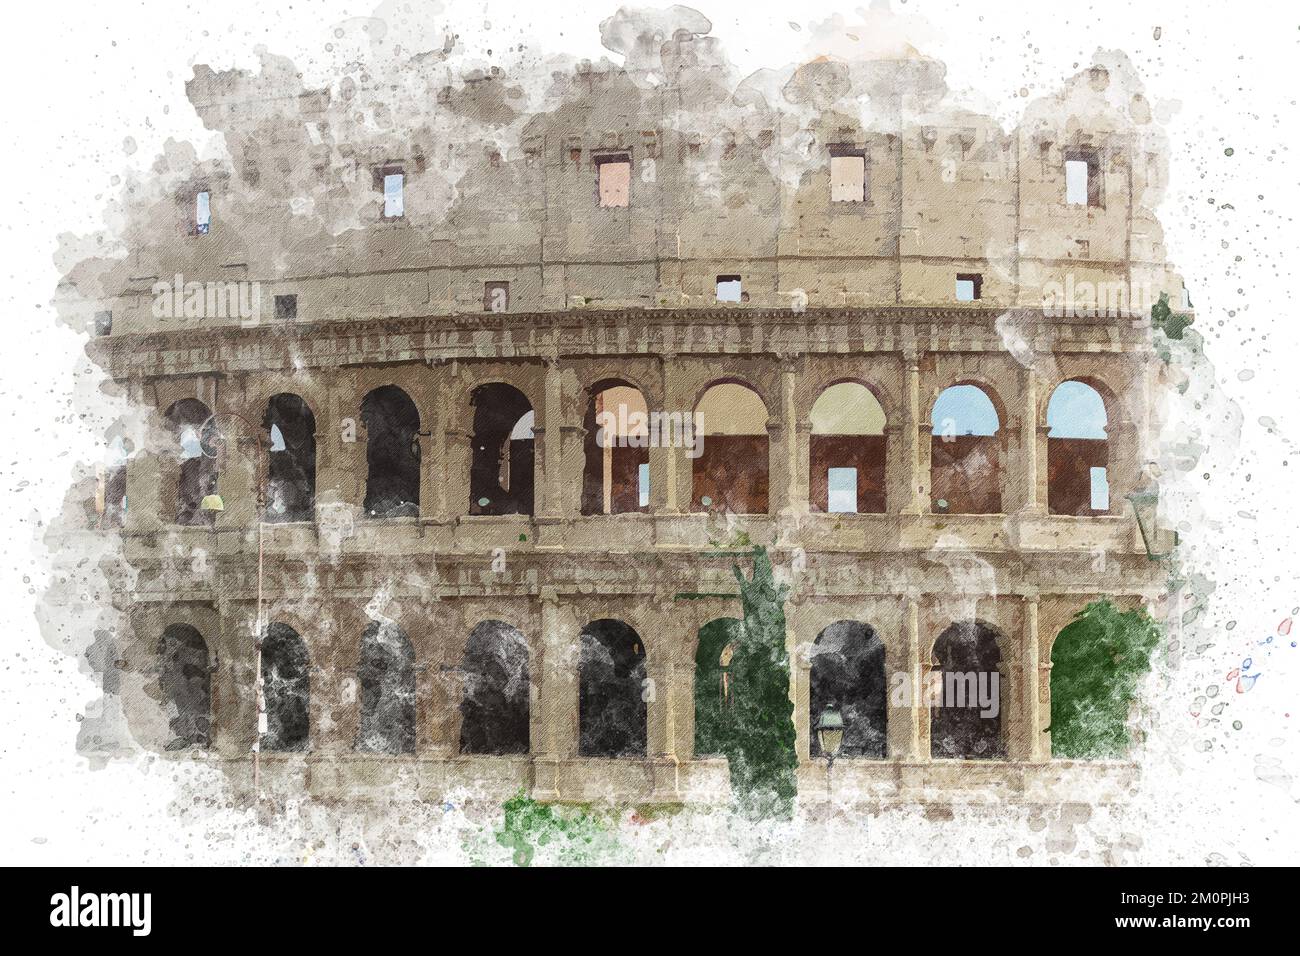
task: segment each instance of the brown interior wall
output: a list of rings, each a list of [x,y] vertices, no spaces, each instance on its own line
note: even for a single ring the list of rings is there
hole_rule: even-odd
[[[932,437],[931,495],[933,511],[939,511],[938,501],[945,500],[949,503],[945,513],[960,514],[997,514],[1002,512],[999,469],[998,465],[1000,442],[999,436],[974,436],[966,435],[946,439],[940,436]]]
[[[884,436],[868,435],[862,436],[811,435],[810,443],[809,501],[813,511],[828,511],[828,469],[834,467],[852,467],[857,469],[857,512],[862,513],[885,513],[886,452]]]
[[[703,443],[703,454],[692,462],[692,511],[723,511],[738,514],[763,514],[768,512],[768,440],[766,436],[706,436]],[[712,500],[708,508],[701,502],[705,495]]]
[[[1108,466],[1108,450],[1106,441],[1102,439],[1048,438],[1048,500],[1050,512],[1054,514],[1084,516],[1099,513],[1091,508],[1091,468]]]

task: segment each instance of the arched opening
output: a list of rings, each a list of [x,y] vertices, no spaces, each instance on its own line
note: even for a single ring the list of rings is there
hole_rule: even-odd
[[[1002,510],[1000,471],[1000,423],[997,411],[988,394],[976,385],[962,384],[949,387],[940,394],[932,410],[931,477],[932,511],[936,513],[971,514],[999,514]]]
[[[734,699],[734,688],[730,667],[743,626],[740,620],[732,618],[720,618],[707,623],[699,629],[695,662],[695,727],[694,752],[697,757],[715,756],[725,754]]]
[[[367,432],[367,476],[364,511],[367,516],[380,518],[419,516],[420,477],[419,414],[413,400],[400,388],[390,385],[378,388],[367,394],[361,405],[361,416]]]
[[[979,622],[960,622],[952,625],[942,633],[934,645],[929,698],[931,717],[931,756],[937,758],[986,759],[1002,757],[1005,753],[1001,731],[1001,677],[998,667],[1001,657],[995,631]]]
[[[529,654],[525,636],[517,629],[499,620],[489,620],[480,623],[471,631],[462,660],[463,694],[460,709],[462,718],[459,749],[462,754],[524,754],[529,752]]]
[[[710,387],[701,397],[695,408],[695,419],[701,432],[694,436],[695,447],[687,452],[696,455],[692,469],[692,510],[725,512],[735,514],[766,514],[768,510],[769,460],[766,408],[758,394],[748,386],[736,383],[721,383]]]
[[[1057,635],[1050,653],[1050,722],[1042,715],[1050,728],[1052,757],[1068,759],[1118,759],[1126,756],[1132,743],[1133,709],[1141,679],[1150,671],[1151,656],[1160,640],[1161,628],[1145,611],[1137,609],[1123,610],[1106,599],[1090,603]]]
[[[120,434],[109,439],[102,464],[97,467],[96,498],[95,502],[96,522],[99,528],[117,528],[122,526],[127,508],[126,482],[130,448],[128,441]]]
[[[183,624],[172,624],[165,629],[157,647],[160,666],[160,685],[164,710],[168,720],[170,739],[165,745],[166,750],[209,747],[210,741],[211,675],[208,647],[203,637],[194,627]]]
[[[1050,513],[1081,516],[1107,513],[1110,508],[1109,463],[1106,408],[1101,394],[1088,383],[1069,379],[1057,386],[1050,397],[1047,409],[1048,439],[1048,502]]]
[[[280,393],[269,400],[263,424],[269,435],[267,474],[267,493],[265,521],[272,522],[310,521],[314,519],[314,502],[316,479],[316,423],[311,409],[301,397],[290,393]]]
[[[845,726],[839,756],[882,758],[887,757],[887,683],[885,671],[885,647],[878,634],[869,626],[856,621],[840,620],[826,627],[815,639],[810,667],[810,727],[816,727],[818,719],[827,706],[838,707]],[[822,753],[817,734],[813,732],[809,750],[814,758]]]
[[[582,631],[579,683],[579,755],[586,757],[645,757],[647,750],[647,713],[644,689],[646,678],[644,645],[635,630],[619,620],[603,619],[589,623]]]
[[[309,742],[310,661],[305,643],[292,627],[281,623],[273,623],[268,626],[262,647],[262,666],[267,729],[261,740],[262,750],[295,752],[306,750]]]
[[[363,632],[358,673],[360,688],[360,721],[356,750],[374,753],[407,754],[415,752],[416,693],[413,645],[402,629],[391,623],[372,622]]]
[[[883,409],[871,390],[856,382],[842,382],[828,387],[820,394],[811,411],[809,490],[811,510],[835,513],[883,513],[885,509],[886,451],[884,428],[886,423]]]
[[[532,406],[522,392],[506,383],[492,383],[476,387],[470,399],[474,408],[470,481],[470,515],[532,514],[534,509],[534,418]]]
[[[171,514],[178,525],[212,525],[217,512],[201,510],[204,497],[216,493],[218,477],[215,442],[216,428],[208,406],[196,399],[185,399],[172,404],[165,416],[174,442],[172,451],[175,464],[175,480],[166,482],[163,489],[163,514]]]
[[[649,471],[649,424],[647,403],[638,389],[621,381],[613,380],[597,384],[590,391],[584,423],[584,467],[581,509],[584,515],[627,513],[647,510],[650,500]]]

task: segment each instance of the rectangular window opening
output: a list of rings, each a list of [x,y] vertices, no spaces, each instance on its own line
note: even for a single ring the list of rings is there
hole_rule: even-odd
[[[982,274],[957,274],[955,290],[957,302],[969,302],[981,299],[982,289]]]
[[[509,310],[509,299],[510,283],[506,281],[489,281],[484,283],[484,290],[483,307],[485,312],[503,313]]]
[[[277,320],[293,320],[297,318],[297,294],[282,294],[274,296],[274,315]]]
[[[1090,467],[1090,474],[1091,510],[1101,512],[1109,511],[1110,502],[1107,469],[1103,467]]]
[[[857,482],[857,467],[831,467],[827,473],[828,499],[828,513],[857,513],[857,499],[858,495]]]
[[[211,220],[210,193],[206,190],[197,192],[195,202],[195,224],[194,231],[196,235],[203,235],[209,232]]]
[[[650,502],[650,467],[648,463],[641,463],[638,467],[638,501],[639,507],[647,507]]]
[[[740,275],[719,275],[716,279],[716,297],[718,302],[733,302],[738,303],[743,300],[742,279]]]
[[[613,154],[611,155],[595,157],[597,168],[599,206],[605,208],[624,208],[630,205],[631,160],[627,154]]]
[[[1085,205],[1091,207],[1100,207],[1103,203],[1100,158],[1095,149],[1065,149],[1064,162],[1066,185],[1066,202],[1070,205]]]
[[[830,163],[831,193],[831,202],[836,203],[850,202],[857,203],[868,201],[867,183],[866,158],[865,153],[858,151],[841,151],[833,147]]]

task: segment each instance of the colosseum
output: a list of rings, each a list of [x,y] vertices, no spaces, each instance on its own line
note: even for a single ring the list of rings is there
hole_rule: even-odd
[[[730,701],[729,655],[741,614],[734,571],[761,545],[789,592],[785,608],[800,792],[880,802],[1123,795],[1137,774],[1130,761],[1054,759],[1051,729],[1054,640],[1081,609],[1099,599],[1161,615],[1172,535],[1154,522],[1152,448],[1164,384],[1150,305],[1188,302],[1155,218],[1168,151],[1125,59],[1101,55],[1056,92],[1028,101],[1013,128],[958,104],[939,64],[918,54],[851,63],[827,58],[738,78],[707,30],[687,27],[660,37],[610,37],[624,62],[572,62],[529,80],[493,68],[449,78],[437,52],[385,61],[309,89],[289,62],[264,53],[260,71],[195,69],[188,99],[224,148],[215,159],[177,142],[123,192],[119,250],[82,259],[59,289],[60,315],[90,332],[88,350],[122,416],[107,429],[104,463],[75,489],[56,539],[69,565],[93,554],[114,584],[93,617],[107,706],[81,729],[83,751],[134,749],[221,766],[236,789],[321,798],[440,797],[458,788],[544,800],[676,803],[725,800],[729,778],[712,729]],[[977,673],[984,709],[934,706],[935,674]],[[823,760],[817,720],[832,705],[845,723],[837,761]]]

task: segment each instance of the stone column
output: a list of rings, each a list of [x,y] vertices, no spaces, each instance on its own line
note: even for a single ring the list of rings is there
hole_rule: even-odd
[[[540,454],[537,458],[536,486],[541,493],[541,506],[537,510],[538,517],[559,518],[563,513],[563,450],[564,439],[563,424],[563,379],[558,360],[549,358],[546,363],[544,394],[544,425],[540,428],[534,427],[535,436],[540,433]]]
[[[793,721],[796,732],[796,752],[798,760],[805,763],[811,760],[810,676],[811,658],[804,645],[804,638],[798,626],[799,606],[793,599],[786,602],[785,610],[787,634],[787,651],[790,663],[790,695],[793,706]]]
[[[912,514],[924,514],[930,510],[929,493],[929,425],[921,421],[919,353],[909,348],[904,354],[904,387],[901,405],[903,413],[901,455],[887,465],[895,476],[894,484],[899,487],[906,480],[906,493],[898,496],[902,506],[901,513]]]
[[[126,531],[132,534],[151,534],[159,531],[165,521],[170,522],[175,516],[165,517],[161,514],[161,462],[158,453],[139,451],[128,460],[126,468],[126,496],[127,508],[123,524]]]
[[[929,761],[928,708],[923,698],[924,682],[919,622],[919,600],[914,596],[908,596],[905,601],[903,612],[909,695],[906,749],[902,759],[913,761]]]
[[[691,458],[687,457],[684,449],[674,446],[670,440],[671,436],[661,431],[661,447],[649,449],[649,459],[651,478],[651,510],[656,513],[679,514],[688,511],[690,507]],[[663,411],[689,417],[693,412],[682,374],[672,354],[665,354],[661,359],[661,391],[664,403]]]
[[[1019,427],[1019,452],[1007,488],[1010,493],[1009,502],[1013,507],[1018,506],[1021,513],[1033,515],[1042,514],[1046,512],[1046,490],[1045,483],[1046,469],[1045,448],[1040,449],[1040,430],[1038,424],[1038,410],[1039,376],[1031,367],[1022,371],[1022,397]]]
[[[1040,688],[1039,601],[1038,594],[1026,595],[1023,607],[1023,646],[1024,714],[1025,732],[1027,736],[1024,759],[1034,763],[1045,762],[1047,758],[1043,748],[1044,740]]]
[[[542,644],[543,648],[537,696],[531,706],[534,759],[534,795],[538,800],[558,799],[561,763],[576,755],[578,742],[578,627],[571,611],[562,605],[554,589],[544,588],[541,596]]]
[[[217,528],[254,528],[263,515],[258,499],[262,490],[259,486],[259,474],[264,472],[266,451],[260,442],[260,433],[252,431],[257,426],[250,420],[246,422],[232,415],[218,413],[219,426],[226,440],[219,460],[218,493],[223,500],[224,509],[217,517]]]
[[[800,437],[795,405],[798,365],[797,359],[782,359],[779,402],[775,420],[769,419],[769,514],[787,514],[796,517],[807,513],[808,482],[807,477],[808,464],[806,450],[801,465],[800,458]]]

